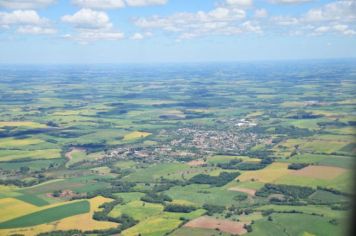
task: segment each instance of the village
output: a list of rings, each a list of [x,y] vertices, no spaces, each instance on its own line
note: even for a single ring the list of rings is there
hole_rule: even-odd
[[[219,121],[225,125],[215,129],[198,125],[192,125],[175,129],[166,130],[166,129],[161,130],[157,136],[160,140],[164,140],[155,145],[150,146],[146,146],[127,145],[108,151],[105,156],[106,159],[124,160],[127,159],[144,159],[145,162],[162,162],[176,160],[188,161],[198,159],[208,155],[221,154],[228,154],[239,155],[250,148],[258,144],[267,143],[269,139],[266,137],[262,137],[258,134],[246,130],[246,128],[257,126],[257,124],[251,121],[244,119],[231,119]],[[224,126],[231,126],[234,128],[225,128]]]

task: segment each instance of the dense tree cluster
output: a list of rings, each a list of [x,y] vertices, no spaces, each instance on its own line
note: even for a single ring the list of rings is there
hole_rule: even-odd
[[[239,165],[242,161],[242,159],[236,159],[232,160],[226,163],[219,163],[218,162],[217,167],[224,169],[238,169],[237,165],[238,167],[238,163]]]
[[[204,204],[203,207],[206,211],[206,214],[210,216],[214,214],[217,214],[221,213],[225,210],[225,206],[216,205],[208,204]]]
[[[287,118],[294,119],[315,119],[323,117],[323,115],[319,115],[311,113],[312,112],[298,111],[297,114],[290,116]]]
[[[289,165],[288,164],[288,169],[295,170],[299,170],[304,168],[308,166],[310,164],[298,163],[293,163]]]
[[[191,212],[197,209],[196,208],[196,207],[191,205],[187,205],[171,204],[167,204],[164,209],[164,211],[170,212],[174,212],[187,213]]]
[[[274,159],[266,157],[268,158],[263,158],[260,163],[248,162],[243,162],[243,160],[241,159],[235,159],[230,161],[226,163],[218,163],[217,166],[223,169],[234,170],[259,170],[265,168],[267,165],[272,163]]]
[[[224,185],[233,180],[241,174],[238,172],[230,172],[232,173],[226,172],[222,172],[218,175],[220,176],[212,176],[204,174],[202,174],[196,175],[189,180],[190,183],[195,184],[209,184],[213,186],[220,187]]]
[[[160,193],[162,194],[157,194],[153,192],[149,192],[151,193],[148,193],[142,197],[141,198],[142,201],[152,203],[157,203],[164,204],[167,200],[167,202],[171,202],[173,200],[168,196],[167,195]]]
[[[315,190],[309,187],[286,185],[266,184],[265,184],[260,190],[256,192],[256,196],[266,197],[270,195],[271,194],[282,194],[291,198],[296,199],[301,199],[306,198],[316,191]]]

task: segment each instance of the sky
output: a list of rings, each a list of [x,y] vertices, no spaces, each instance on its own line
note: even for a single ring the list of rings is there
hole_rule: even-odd
[[[135,63],[212,62],[307,59],[356,58],[356,0],[0,0],[0,64],[48,64]]]

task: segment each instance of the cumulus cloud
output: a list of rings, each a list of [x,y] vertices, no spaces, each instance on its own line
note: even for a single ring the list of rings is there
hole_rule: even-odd
[[[80,29],[77,34],[73,35],[72,34],[68,34],[64,35],[64,39],[65,38],[77,41],[81,43],[87,43],[99,40],[107,40],[114,41],[123,39],[125,37],[123,33],[121,32],[115,31],[101,30],[97,30]]]
[[[340,34],[344,35],[351,36],[355,35],[356,11],[356,0],[341,0],[327,3],[319,7],[310,9],[305,13],[299,16],[274,16],[270,19],[274,25],[286,27],[285,30],[290,30],[290,32],[295,32],[291,35],[297,35],[294,33],[298,31],[298,35],[306,34],[311,35],[320,35],[328,33]]]
[[[341,33],[341,34],[349,36],[356,35],[356,31],[351,29],[350,29],[348,25],[340,24],[335,24],[337,25],[325,26],[321,26],[314,29],[313,34],[316,35],[320,35],[326,33]]]
[[[269,2],[276,4],[299,4],[313,1],[311,0],[269,0]]]
[[[137,7],[147,6],[154,5],[163,5],[167,3],[169,1],[167,0],[125,0],[128,6]]]
[[[103,11],[97,11],[89,9],[82,9],[72,15],[66,15],[61,18],[63,22],[71,24],[75,28],[77,29],[77,33],[75,35],[69,34],[66,35],[65,38],[73,39],[82,42],[87,42],[99,40],[119,40],[124,38],[124,33],[120,32],[113,29],[113,25],[110,20],[109,16]]]
[[[312,9],[308,11],[304,18],[305,21],[313,22],[318,21],[355,21],[356,19],[356,1],[338,1],[329,3],[319,8]]]
[[[228,35],[237,34],[248,31],[249,32],[255,32],[256,28],[242,26],[243,21],[246,17],[246,12],[245,10],[235,6],[220,5],[210,11],[199,11],[195,13],[191,13],[185,12],[177,13],[167,17],[154,16],[146,18],[137,18],[134,22],[137,26],[146,29],[156,29],[177,34],[179,39],[187,39],[201,36],[212,35]],[[254,22],[254,26],[258,25]],[[260,27],[258,31],[261,31]]]
[[[43,27],[39,26],[34,26],[28,25],[26,26],[20,26],[17,30],[18,33],[27,34],[41,35],[42,34],[54,34],[58,31],[52,28]]]
[[[10,29],[13,27],[17,27],[16,32],[24,34],[52,34],[56,33],[56,30],[52,28],[48,19],[39,16],[37,12],[33,10],[16,10],[12,12],[0,12],[0,24],[1,28]]]
[[[30,25],[43,25],[48,23],[50,21],[45,18],[42,18],[38,15],[36,11],[32,10],[16,10],[12,12],[0,12],[0,24],[4,26],[17,25],[25,24]]]
[[[297,17],[283,16],[276,16],[271,18],[274,23],[278,25],[287,26],[296,25],[300,23],[300,19],[296,18]]]
[[[109,17],[105,12],[101,11],[96,11],[89,9],[82,9],[72,15],[66,15],[61,18],[63,22],[71,24],[75,27],[78,28],[91,28],[95,29],[100,28],[110,28],[112,27],[112,23],[110,21]]]
[[[136,33],[132,35],[131,38],[133,40],[140,40],[144,39],[144,36],[140,33]]]
[[[113,8],[111,9],[117,8],[121,8],[125,6],[125,2],[122,0],[72,0],[72,3],[78,6],[85,8],[105,9],[108,9]]]
[[[248,7],[253,5],[253,1],[251,0],[226,0],[226,3],[229,5],[231,5],[243,7]]]
[[[266,9],[256,9],[254,13],[254,16],[258,18],[263,18],[268,16],[268,13]]]
[[[83,8],[104,9],[111,9],[122,8],[126,6],[136,7],[140,7],[154,5],[162,5],[166,4],[168,0],[72,0],[72,3]]]
[[[146,38],[152,37],[154,35],[150,32],[146,32],[142,33],[135,32],[137,33],[132,34],[130,38],[131,39],[136,41],[145,39]]]
[[[33,9],[47,6],[55,2],[57,0],[0,0],[0,7],[8,8],[13,9]]]

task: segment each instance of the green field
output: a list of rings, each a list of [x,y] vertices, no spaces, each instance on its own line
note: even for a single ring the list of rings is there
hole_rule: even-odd
[[[35,226],[36,225],[48,223],[68,217],[89,212],[90,208],[90,205],[88,201],[78,201],[80,202],[71,203],[60,206],[47,209],[32,213],[15,219],[0,223],[0,229],[14,228],[23,227]]]
[[[328,220],[322,217],[302,214],[272,214],[272,221],[261,220],[256,222],[253,226],[253,232],[246,235],[250,235],[299,235],[323,235],[327,236],[338,235],[343,235],[339,227],[335,226],[328,222]]]

